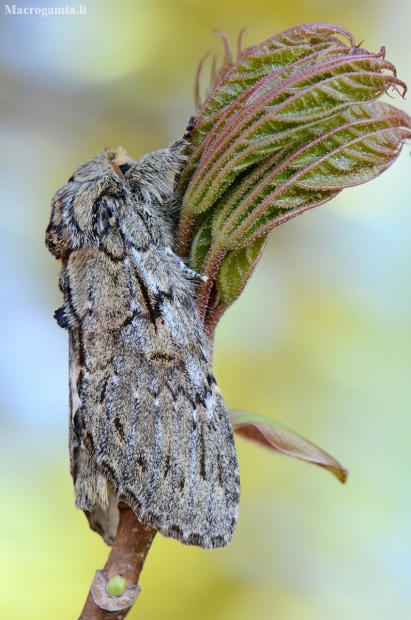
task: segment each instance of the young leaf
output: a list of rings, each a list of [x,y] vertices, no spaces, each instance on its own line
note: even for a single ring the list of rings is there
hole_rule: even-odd
[[[319,62],[285,79],[260,96],[248,97],[239,111],[227,120],[220,132],[215,127],[207,137],[201,158],[184,196],[182,215],[200,213],[210,208],[240,173],[254,165],[292,141],[297,144],[303,142],[308,126],[333,115],[351,105],[374,100],[387,91],[390,86],[405,86],[392,74],[383,71],[395,69],[377,54],[350,55],[348,50],[343,50],[337,58],[333,56],[326,62]]]
[[[353,106],[322,125],[323,133],[317,137],[312,133],[308,141],[278,162],[253,186],[247,178],[242,183],[241,199],[233,208],[229,196],[214,218],[212,230],[214,244],[223,244],[230,249],[241,247],[278,225],[277,218],[287,214],[292,217],[292,212],[302,207],[311,208],[319,203],[318,197],[323,192],[325,201],[344,188],[363,183],[381,174],[396,158],[405,139],[411,136],[411,119],[387,104],[375,103],[361,106]],[[248,183],[248,194],[243,190]]]
[[[343,42],[336,38],[335,34],[347,39],[352,47],[356,44],[348,30],[329,24],[307,24],[302,26],[293,27],[270,38],[260,44],[249,48],[238,54],[238,61],[230,68],[227,54],[225,65],[229,69],[226,73],[221,75],[218,83],[211,82],[212,89],[209,95],[197,113],[196,118],[196,127],[190,142],[190,150],[197,146],[208,133],[223,111],[236,100],[238,96],[265,77],[276,73],[285,67],[289,67],[301,59],[315,54],[328,48],[347,47]],[[224,39],[226,51],[228,40]],[[196,85],[199,94],[198,79]]]
[[[229,410],[230,417],[233,428],[236,434],[253,441],[280,453],[307,461],[320,466],[326,469],[336,476],[343,483],[347,480],[348,473],[337,460],[314,444],[286,426],[277,421],[262,415],[245,411],[237,410]]]
[[[191,267],[208,278],[198,289],[198,306],[209,333],[225,310],[240,294],[260,257],[264,239],[273,228],[333,198],[343,189],[371,180],[383,172],[397,157],[405,140],[411,137],[411,118],[391,106],[374,101],[390,88],[406,92],[406,85],[397,78],[394,65],[385,60],[385,48],[374,54],[357,46],[349,32],[329,24],[307,24],[290,29],[240,53],[235,64],[228,41],[224,36],[225,56],[220,70],[214,65],[211,80],[211,91],[195,116],[194,129],[186,152],[188,161],[177,186],[177,196],[182,205],[176,248],[181,256],[188,256]],[[199,98],[198,79],[196,91]]]
[[[258,261],[265,246],[267,237],[259,237],[253,242],[240,249],[231,251],[227,253],[221,263],[216,275],[216,283],[219,296],[220,305],[225,308],[229,307],[233,302],[241,293],[246,283],[250,277]]]
[[[346,30],[327,24],[305,24],[284,32],[242,52],[235,64],[226,37],[223,67],[213,69],[210,92],[195,116],[194,128],[186,153],[189,159],[177,186],[177,196],[182,205],[177,242],[179,254],[189,257],[190,267],[208,277],[198,290],[198,307],[210,334],[223,312],[240,294],[260,257],[263,241],[272,229],[288,220],[333,198],[344,188],[366,182],[379,175],[396,159],[405,140],[411,137],[411,118],[391,106],[374,101],[390,88],[404,92],[407,86],[396,77],[395,67],[385,59],[385,49],[372,53],[355,45],[353,37]],[[337,38],[344,37],[348,44]]]

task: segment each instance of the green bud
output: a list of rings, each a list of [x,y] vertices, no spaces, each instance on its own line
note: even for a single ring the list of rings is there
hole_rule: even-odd
[[[126,580],[124,576],[119,573],[111,578],[108,582],[106,586],[106,591],[111,595],[118,597],[122,596],[124,594],[126,587]]]

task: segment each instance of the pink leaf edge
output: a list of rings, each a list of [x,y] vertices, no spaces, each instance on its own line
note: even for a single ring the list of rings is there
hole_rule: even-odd
[[[279,422],[271,418],[251,412],[239,410],[229,410],[230,419],[235,433],[240,436],[260,444],[270,449],[280,453],[307,461],[327,469],[343,483],[347,480],[348,472],[339,462],[326,452],[291,429]]]

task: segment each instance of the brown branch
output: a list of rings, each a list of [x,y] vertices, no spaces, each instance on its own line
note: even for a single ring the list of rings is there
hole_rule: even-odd
[[[86,602],[79,620],[123,620],[127,615],[136,599],[140,589],[138,585],[139,576],[143,567],[144,562],[156,532],[153,528],[138,521],[137,517],[130,507],[124,503],[119,503],[120,518],[116,538],[106,564],[102,571],[97,571],[90,589]],[[119,597],[112,596],[106,592],[106,583],[117,574],[124,575],[127,586],[123,595]]]

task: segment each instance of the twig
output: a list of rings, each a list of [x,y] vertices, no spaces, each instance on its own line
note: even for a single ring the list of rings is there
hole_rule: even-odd
[[[153,528],[138,521],[137,517],[130,507],[124,503],[119,503],[120,518],[116,538],[106,564],[102,571],[97,571],[89,592],[85,605],[79,620],[123,620],[127,615],[136,599],[140,589],[138,585],[139,576],[143,567],[144,562],[156,532]],[[127,586],[123,595],[118,597],[108,594],[105,587],[108,581],[117,574],[125,577]]]

